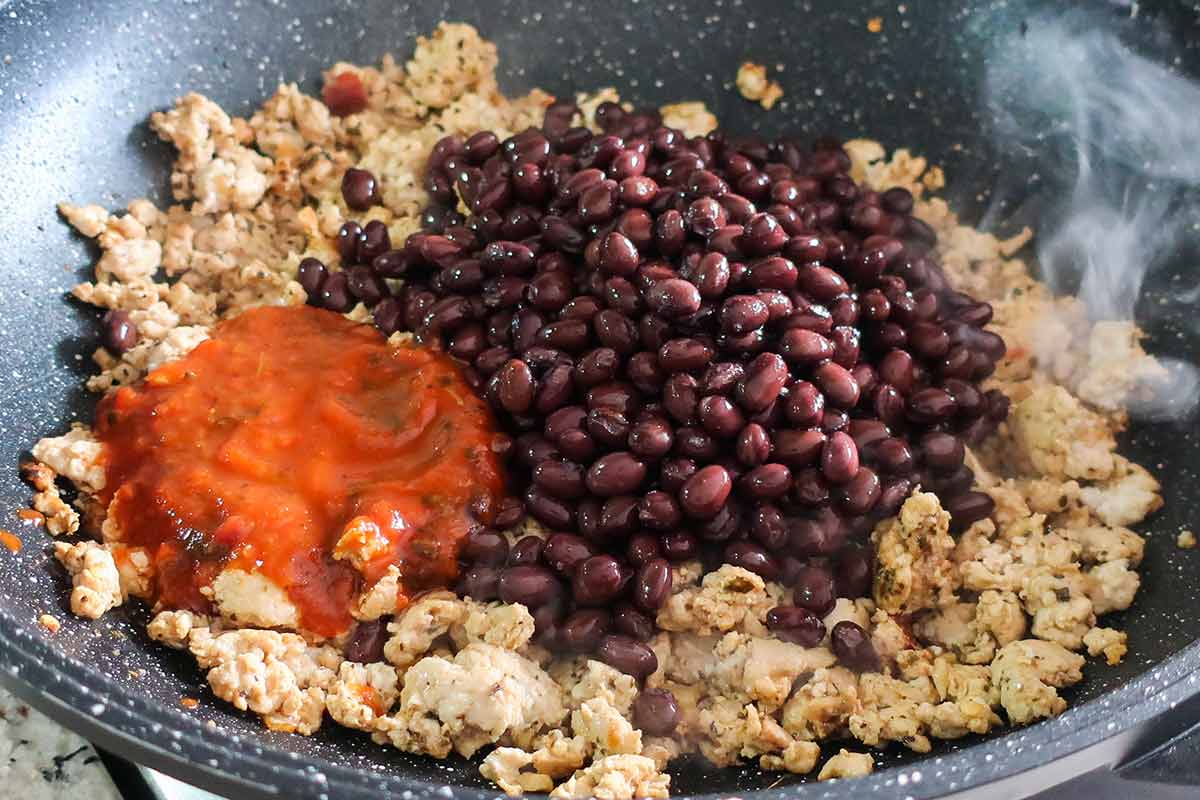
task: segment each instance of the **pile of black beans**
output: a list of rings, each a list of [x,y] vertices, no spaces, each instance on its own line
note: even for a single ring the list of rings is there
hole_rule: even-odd
[[[346,223],[338,236],[344,270],[335,272],[308,258],[299,276],[313,303],[342,312],[362,300],[384,333],[406,330],[455,356],[513,438],[509,459],[514,497],[479,515],[487,523],[465,541],[460,591],[478,599],[520,602],[532,609],[543,644],[592,655],[640,678],[654,671],[654,616],[671,592],[672,564],[699,558],[709,570],[727,562],[794,587],[794,603],[771,610],[767,623],[782,638],[811,647],[826,636],[821,619],[839,598],[869,594],[873,567],[867,536],[876,521],[894,513],[917,484],[939,494],[958,531],[992,511],[989,497],[971,490],[973,475],[964,464],[964,446],[983,440],[1008,413],[1005,396],[979,386],[1005,352],[1004,341],[986,329],[992,308],[950,288],[934,256],[935,232],[912,214],[913,196],[901,187],[878,193],[851,180],[849,159],[839,143],[734,138],[719,132],[692,138],[663,125],[657,111],[629,113],[609,102],[596,111],[602,134],[571,125],[578,108],[559,102],[547,110],[543,126],[502,140],[489,131],[441,139],[429,157],[424,186],[434,203],[422,214],[422,230],[394,248],[383,223]],[[877,669],[880,663],[863,629],[843,621],[830,632],[834,653],[853,669]],[[375,176],[350,169],[342,185],[348,206],[362,210],[378,200]],[[510,543],[499,532],[528,513],[554,533]],[[655,694],[642,713],[663,728],[666,701]],[[392,294],[386,278],[404,278],[403,288]]]

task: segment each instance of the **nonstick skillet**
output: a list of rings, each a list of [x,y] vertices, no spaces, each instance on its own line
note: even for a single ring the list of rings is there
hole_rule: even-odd
[[[147,130],[146,117],[189,88],[204,92],[235,113],[249,113],[285,79],[314,91],[322,68],[336,61],[373,62],[388,50],[407,57],[414,38],[444,19],[469,21],[500,46],[502,85],[513,91],[541,85],[554,93],[614,84],[626,98],[649,104],[703,98],[733,132],[863,135],[919,151],[947,169],[950,197],[967,220],[1043,222],[1061,212],[1065,189],[1050,180],[1052,151],[1027,148],[1014,155],[995,141],[992,115],[981,102],[988,46],[1002,37],[1021,36],[1055,8],[1026,3],[859,2],[533,2],[529,0],[412,4],[382,0],[322,5],[285,0],[21,2],[0,3],[0,428],[2,526],[16,530],[15,511],[29,500],[15,467],[28,444],[90,414],[93,400],[80,388],[95,338],[96,314],[63,299],[95,255],[54,214],[59,199],[121,206],[138,196],[166,197],[171,153]],[[435,761],[374,745],[364,736],[329,725],[312,739],[276,734],[211,697],[191,659],[148,642],[143,609],[124,609],[97,622],[78,621],[65,611],[62,575],[41,532],[25,530],[20,553],[0,552],[0,680],[38,708],[115,752],[232,797],[358,798],[386,796],[493,797],[495,792],[466,760]],[[1200,787],[1199,748],[1185,730],[1200,714],[1200,551],[1175,548],[1178,530],[1197,527],[1200,450],[1193,419],[1134,424],[1122,445],[1163,480],[1166,506],[1147,523],[1148,549],[1137,603],[1108,623],[1129,632],[1130,656],[1118,667],[1091,666],[1064,716],[1026,728],[941,744],[925,757],[889,750],[879,756],[876,774],[860,781],[823,784],[752,770],[718,770],[693,762],[673,773],[673,794],[756,797],[935,797],[967,791],[980,798],[1023,795],[1092,769],[1120,763],[1123,777]],[[1200,76],[1200,11],[1174,4],[1099,2],[1072,6],[1085,25],[1117,34],[1131,47],[1185,75]],[[1140,303],[1153,352],[1188,359],[1200,354],[1195,302],[1181,291],[1196,280],[1196,249],[1183,246],[1149,278]],[[781,69],[788,103],[766,113],[740,99],[730,86],[739,63],[748,58]],[[35,622],[47,610],[63,620],[63,630],[51,638]],[[1003,205],[988,189],[1008,186]],[[179,705],[184,696],[200,699],[195,710]]]

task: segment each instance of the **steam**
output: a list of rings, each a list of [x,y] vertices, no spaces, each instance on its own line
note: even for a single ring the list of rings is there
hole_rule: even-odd
[[[1057,292],[1076,290],[1095,320],[1131,320],[1146,275],[1173,254],[1196,223],[1198,203],[1186,194],[1200,185],[1200,143],[1195,114],[1200,105],[1200,86],[1129,50],[1113,32],[1098,29],[1094,17],[1035,18],[1024,27],[1022,35],[998,42],[987,60],[986,95],[998,142],[1018,157],[1038,155],[1039,164],[1058,163],[1063,174],[1049,177],[1069,186],[1060,224],[1039,232],[1038,258],[1044,280]],[[1190,364],[1160,358],[1171,375],[1165,385],[1155,387],[1156,401],[1134,412],[1153,417],[1183,417],[1196,407],[1200,376]]]

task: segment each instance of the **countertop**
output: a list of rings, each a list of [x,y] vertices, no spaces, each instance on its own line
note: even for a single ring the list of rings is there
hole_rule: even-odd
[[[123,800],[121,796],[93,747],[77,735],[68,731],[23,703],[5,690],[0,688],[0,797],[28,800],[62,800],[67,797],[83,800]]]

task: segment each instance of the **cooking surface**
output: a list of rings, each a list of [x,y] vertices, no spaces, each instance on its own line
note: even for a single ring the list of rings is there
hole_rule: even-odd
[[[932,4],[862,3],[848,13],[836,3],[814,3],[795,9],[729,0],[700,14],[673,4],[631,4],[584,25],[590,6],[508,2],[501,13],[445,4],[360,3],[319,13],[285,3],[258,7],[230,1],[205,10],[187,2],[170,2],[152,12],[130,5],[11,3],[0,7],[0,147],[7,156],[0,195],[17,199],[1,218],[0,343],[6,380],[0,404],[0,440],[11,455],[0,478],[1,526],[17,533],[26,545],[15,556],[0,551],[0,638],[12,636],[0,659],[10,676],[36,683],[91,719],[151,742],[158,752],[257,780],[298,773],[306,795],[319,796],[344,768],[364,770],[363,784],[383,787],[398,775],[437,784],[486,786],[474,768],[457,759],[440,762],[376,746],[365,736],[329,726],[310,740],[262,730],[259,721],[212,701],[190,657],[152,645],[144,635],[144,610],[121,610],[93,623],[75,619],[66,610],[61,569],[48,558],[49,540],[41,530],[21,526],[13,513],[30,495],[16,475],[17,450],[92,413],[81,384],[94,343],[95,314],[62,299],[93,257],[54,214],[55,202],[98,200],[116,208],[146,193],[161,200],[167,186],[170,153],[146,129],[146,116],[189,88],[206,93],[234,112],[247,113],[283,79],[315,91],[319,70],[336,60],[370,62],[392,49],[406,56],[413,37],[444,18],[468,20],[498,44],[505,89],[543,86],[552,91],[613,84],[635,102],[704,99],[732,131],[871,134],[890,146],[910,146],[946,168],[949,198],[972,220],[992,203],[987,190],[1001,169],[979,133],[987,124],[976,104],[982,57],[991,36],[1017,34],[1028,10],[1017,3],[993,12],[987,3],[968,6],[949,23]],[[876,775],[859,785],[920,793],[952,787],[1067,751],[1171,702],[1197,680],[1187,664],[1162,662],[1199,638],[1200,551],[1179,551],[1173,542],[1181,528],[1197,529],[1193,498],[1200,493],[1196,434],[1184,423],[1137,427],[1128,438],[1128,453],[1161,477],[1167,504],[1143,531],[1148,537],[1143,587],[1133,608],[1106,621],[1129,633],[1129,656],[1120,667],[1092,667],[1084,683],[1065,693],[1073,708],[1058,719],[1000,737],[961,760],[949,754],[978,742],[972,738],[938,748],[931,759],[886,750],[876,768],[905,763],[905,769]],[[1179,356],[1200,351],[1194,317],[1178,293],[1195,282],[1176,267],[1152,276],[1141,307],[1154,311],[1152,351]],[[1130,22],[1130,7],[1096,3],[1103,20],[1126,27],[1147,51],[1179,50],[1178,70],[1197,73],[1197,51],[1176,37],[1195,28],[1195,13],[1179,9],[1166,16],[1144,6]],[[737,64],[744,56],[781,69],[786,98],[770,113],[743,101],[731,87]],[[780,776],[696,766],[674,771],[676,792],[743,791],[768,785]],[[1055,197],[1028,164],[1006,173],[1030,176],[1025,215],[1047,207]],[[64,628],[52,638],[35,623],[45,611],[59,616]],[[1136,697],[1106,694],[1143,675]],[[842,793],[836,786],[813,787],[814,796]],[[1178,253],[1177,265],[1194,263],[1194,253]],[[184,696],[200,700],[195,710],[179,705]],[[879,34],[866,27],[873,16],[883,20]]]

